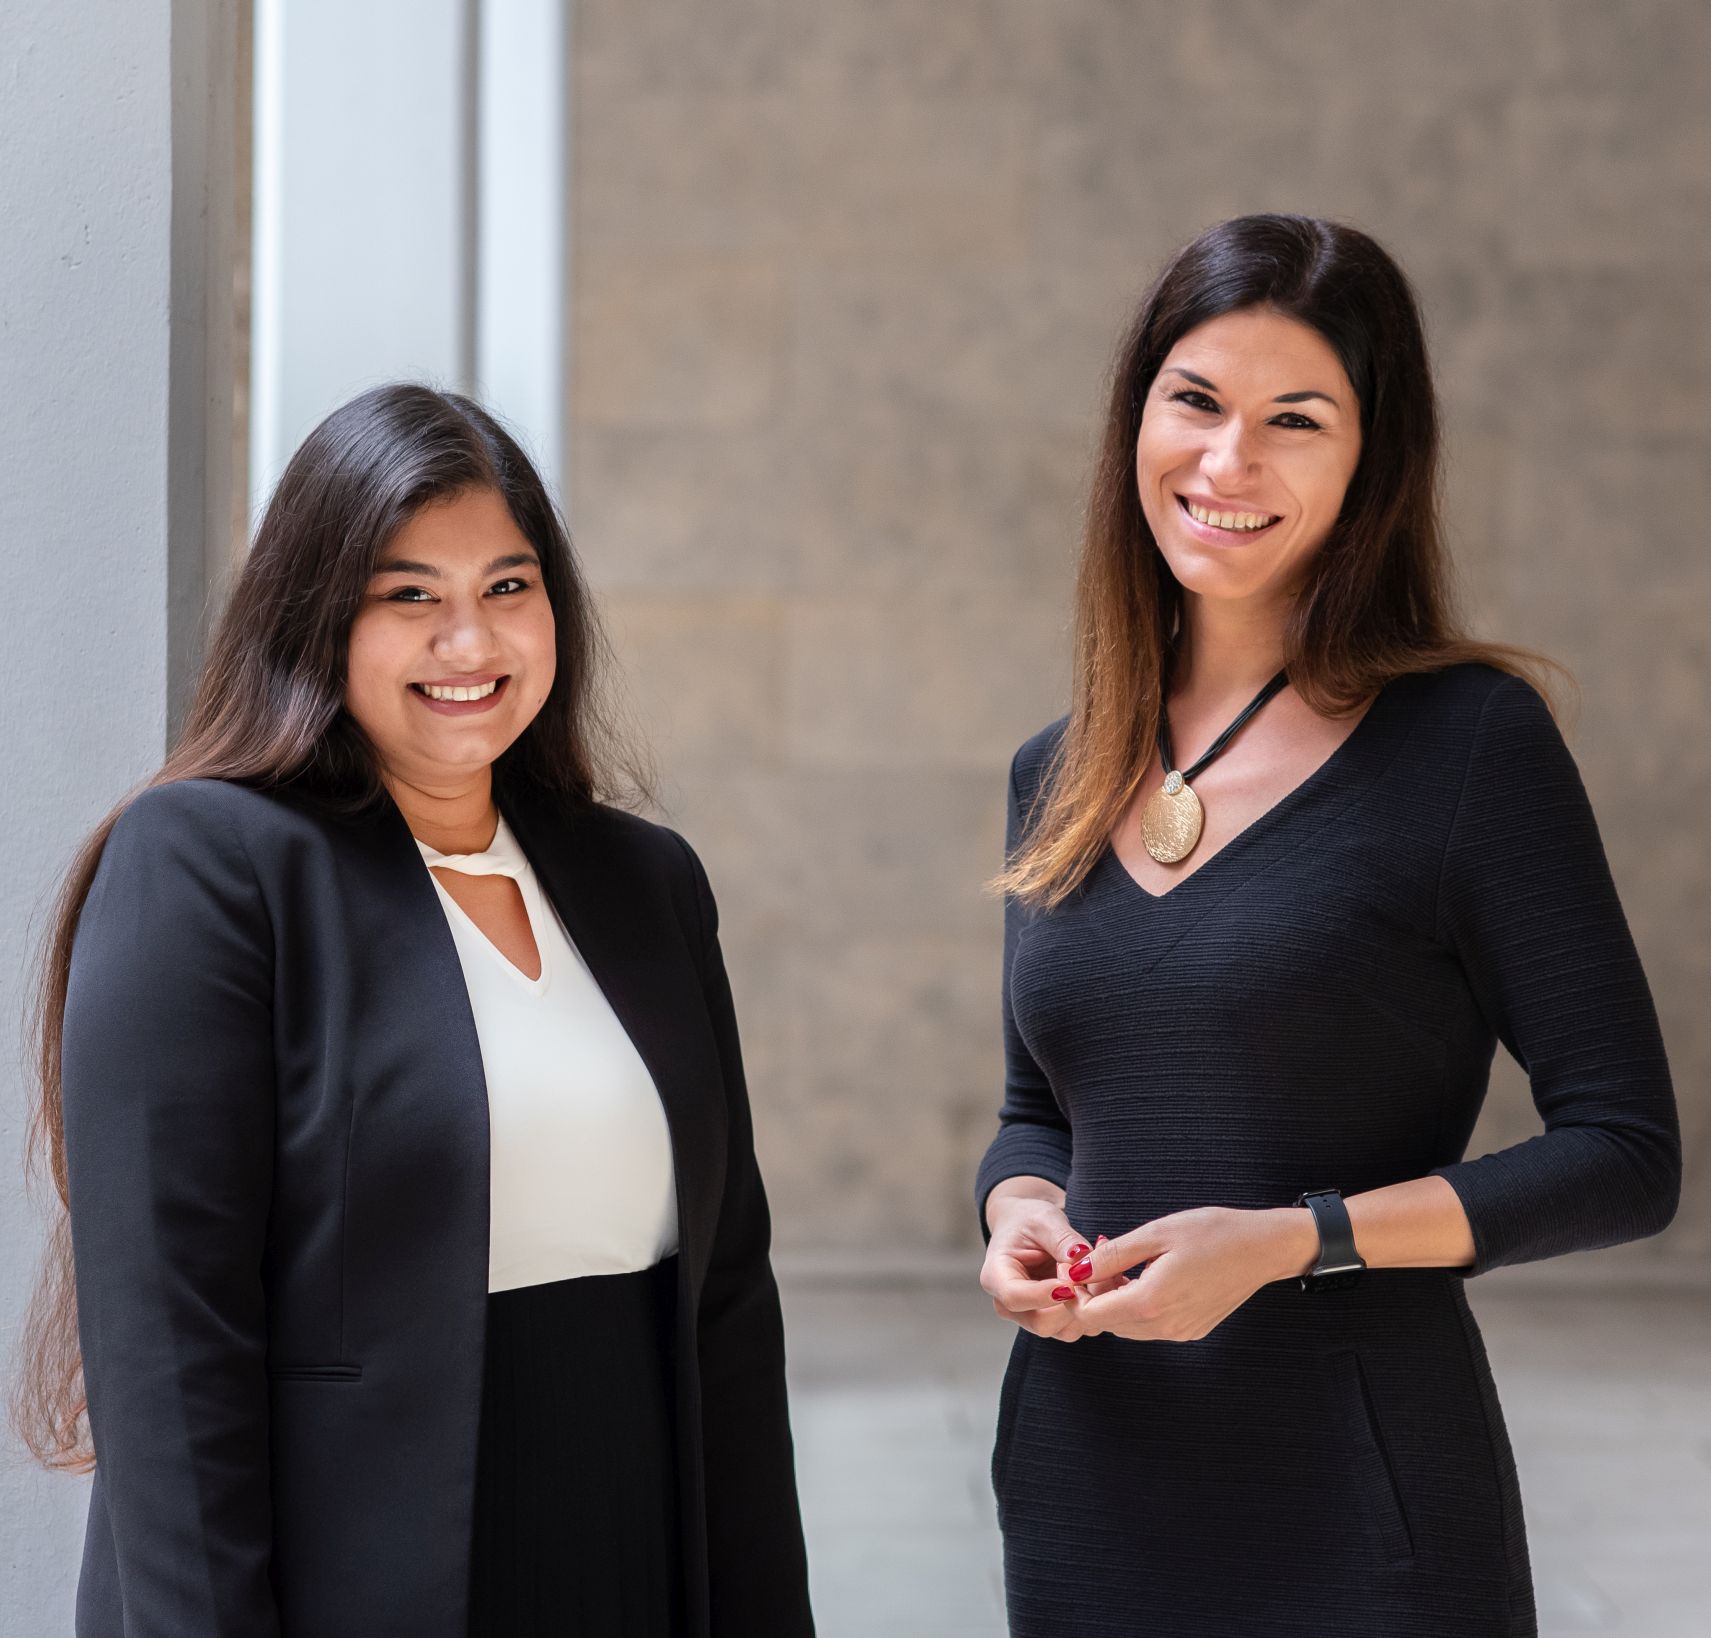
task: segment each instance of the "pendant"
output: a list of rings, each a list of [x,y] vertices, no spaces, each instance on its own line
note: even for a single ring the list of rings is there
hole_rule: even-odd
[[[1174,863],[1187,856],[1197,844],[1203,830],[1204,812],[1199,799],[1178,770],[1171,770],[1160,789],[1147,800],[1141,816],[1143,842],[1150,855],[1160,863]]]

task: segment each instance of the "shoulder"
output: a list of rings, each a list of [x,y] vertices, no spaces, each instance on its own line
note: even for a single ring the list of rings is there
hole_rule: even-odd
[[[1013,788],[1018,797],[1025,802],[1031,799],[1039,787],[1064,737],[1068,722],[1067,713],[1026,739],[1013,755],[1010,776]]]
[[[284,821],[286,811],[278,799],[232,781],[207,776],[148,785],[127,799],[120,808],[108,837],[108,848],[167,847],[182,845],[232,856],[248,855],[250,842]]]
[[[639,864],[669,894],[683,928],[704,946],[717,927],[717,911],[707,873],[696,850],[680,832],[665,824],[620,810],[601,808],[602,819]]]
[[[635,813],[600,803],[572,803],[566,799],[559,815],[568,827],[569,845],[598,856],[603,873],[624,883],[626,892],[642,894],[656,904],[667,900],[687,933],[705,942],[716,919],[711,889],[700,858],[687,839],[671,826]]]
[[[602,864],[652,873],[682,873],[688,844],[669,826],[628,810],[532,785],[515,788],[507,806],[514,801],[528,822],[565,837],[570,845],[598,856]]]
[[[1416,690],[1420,711],[1451,745],[1466,755],[1495,736],[1509,742],[1562,743],[1562,735],[1549,702],[1529,679],[1483,662],[1464,662],[1431,672],[1413,674],[1398,681]]]
[[[695,877],[702,873],[699,858],[685,837],[670,826],[635,813],[601,804],[590,804],[577,812],[575,822],[585,837],[612,851],[612,855],[652,875],[693,884]]]
[[[229,934],[260,949],[266,944],[270,922],[265,892],[245,832],[253,827],[254,809],[268,800],[227,780],[201,778],[148,785],[123,801],[107,832],[79,914],[79,926],[117,928],[128,939],[137,927],[171,927],[178,938],[224,938]]]

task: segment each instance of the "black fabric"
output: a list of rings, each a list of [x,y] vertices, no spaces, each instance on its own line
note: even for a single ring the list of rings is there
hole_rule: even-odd
[[[305,794],[200,778],[152,787],[133,799],[111,830],[76,931],[65,1017],[63,1096],[79,1326],[96,1462],[77,1605],[78,1638],[465,1638],[488,1294],[490,1153],[486,1080],[462,966],[433,882],[402,814],[389,798],[362,816],[337,815]],[[684,838],[656,823],[509,779],[496,768],[495,796],[550,899],[655,1080],[670,1128],[680,1235],[674,1390],[687,1638],[807,1637],[813,1630],[787,1408],[782,1322],[734,1011],[707,876]]]
[[[1289,1206],[1305,1187],[1359,1192],[1431,1173],[1446,1178],[1467,1208],[1478,1259],[1464,1269],[1368,1269],[1350,1289],[1309,1295],[1293,1279],[1269,1284],[1202,1340],[1178,1344],[1097,1337],[1066,1344],[1018,1332],[1003,1387],[992,1465],[1014,1638],[1532,1638],[1537,1630],[1518,1475],[1465,1280],[1496,1267],[1655,1234],[1675,1213],[1682,1165],[1675,1099],[1655,1011],[1576,764],[1542,698],[1526,681],[1474,663],[1393,680],[1325,764],[1248,828],[1158,897],[1141,888],[1108,847],[1078,891],[1050,913],[1007,909],[1003,970],[1006,1084],[999,1129],[978,1171],[977,1206],[1002,1178],[1034,1174],[1066,1187],[1068,1220],[1087,1239],[1200,1205]],[[1526,1070],[1545,1132],[1487,1157],[1463,1159],[1499,1038]],[[1009,846],[1015,848],[1062,721],[1023,745],[1011,770]]]
[[[469,1638],[678,1638],[683,1604],[672,1386],[676,1257],[639,1272],[569,1278],[489,1294],[472,1550]]]

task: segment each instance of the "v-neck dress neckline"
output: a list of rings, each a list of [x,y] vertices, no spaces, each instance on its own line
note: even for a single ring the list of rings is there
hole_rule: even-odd
[[[1150,891],[1129,871],[1109,839],[1090,872],[1090,882],[1103,878],[1112,882],[1115,891],[1150,907],[1178,909],[1179,903],[1214,892],[1222,881],[1234,884],[1254,873],[1293,844],[1276,839],[1292,817],[1317,810],[1330,811],[1340,798],[1359,789],[1389,741],[1383,730],[1411,676],[1401,676],[1386,682],[1355,726],[1320,765],[1163,894]]]
[[[552,979],[551,941],[545,934],[546,908],[540,886],[526,855],[501,812],[493,840],[486,849],[471,853],[445,854],[419,839],[415,841],[446,911],[467,929],[521,990],[534,998],[546,994]],[[432,872],[437,866],[472,875],[501,874],[514,878],[521,893],[541,968],[533,979],[504,954]]]

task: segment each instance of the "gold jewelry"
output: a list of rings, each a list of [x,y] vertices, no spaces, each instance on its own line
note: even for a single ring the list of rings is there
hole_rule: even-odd
[[[1204,827],[1204,808],[1189,782],[1219,754],[1241,725],[1288,682],[1287,671],[1279,671],[1217,738],[1203,756],[1184,772],[1173,767],[1167,711],[1161,699],[1158,732],[1158,749],[1166,777],[1161,787],[1146,801],[1141,814],[1142,839],[1150,855],[1161,863],[1174,863],[1186,857],[1198,843]]]

